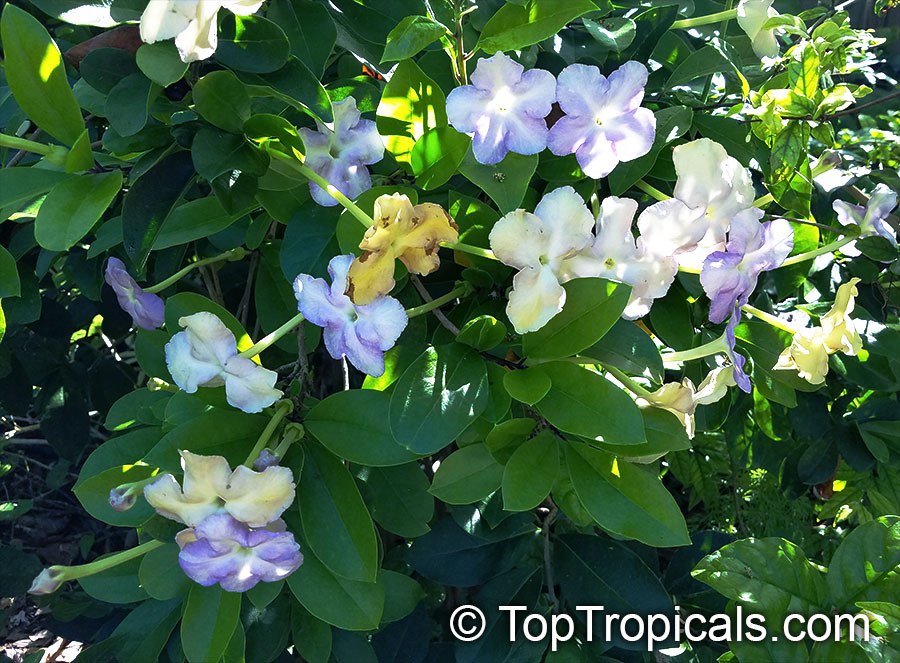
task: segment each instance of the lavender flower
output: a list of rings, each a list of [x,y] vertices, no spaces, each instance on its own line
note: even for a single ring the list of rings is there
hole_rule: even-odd
[[[550,113],[555,97],[555,83],[553,75],[541,69],[532,69],[526,72],[522,66],[500,51],[489,58],[480,58],[471,77],[472,84],[455,88],[447,97],[446,106],[449,123],[459,132],[473,135],[473,154],[478,162],[484,164],[497,164],[510,152],[526,155],[538,154],[547,146],[548,131],[544,118]]]
[[[655,115],[648,109],[640,107],[649,73],[644,65],[635,61],[628,61],[607,78],[601,74],[598,67],[584,64],[572,64],[563,69],[558,78],[556,94],[560,107],[567,114],[555,123],[549,133],[548,146],[555,155],[574,154],[586,176],[596,179],[606,177],[619,163],[633,160],[648,153],[654,141],[656,126]]]
[[[187,576],[199,584],[205,586],[220,585],[224,590],[232,592],[245,592],[260,582],[273,582],[286,578],[302,564],[303,557],[292,533],[285,531],[283,521],[273,523],[274,528],[254,529],[224,513],[217,513],[209,516],[193,529],[182,531],[176,539],[180,547],[179,564]]]
[[[746,393],[751,393],[751,383],[749,377],[744,371],[746,360],[743,356],[736,351],[736,340],[735,331],[741,319],[741,309],[736,307],[726,326],[725,332],[728,355],[734,367],[733,374],[733,378],[737,386]]]
[[[865,207],[848,203],[842,200],[834,200],[833,208],[841,225],[855,225],[859,227],[860,237],[879,235],[889,241],[896,248],[898,244],[897,238],[891,226],[887,223],[886,218],[897,205],[898,195],[883,184],[879,184],[873,191]],[[850,256],[856,256],[860,253],[853,243],[842,248],[843,253]]]
[[[42,570],[33,580],[32,584],[28,591],[29,594],[36,595],[41,595],[50,594],[56,591],[66,580],[61,566],[51,566]]]
[[[374,121],[362,119],[354,98],[349,96],[333,105],[334,122],[328,125],[316,120],[318,129],[299,128],[300,133],[307,151],[305,164],[351,200],[371,188],[371,178],[366,166],[374,164],[383,159],[384,147]],[[309,181],[310,192],[314,200],[322,206],[334,206],[338,202],[316,183]]]
[[[181,454],[184,473],[183,488],[171,474],[166,474],[144,488],[144,497],[163,516],[190,526],[196,526],[211,515],[224,511],[234,518],[253,527],[262,527],[277,519],[295,499],[295,486],[291,469],[272,465],[260,473],[241,465],[232,471],[226,459],[220,456],[203,456],[182,450]]]
[[[378,296],[371,303],[356,306],[347,294],[347,275],[354,258],[352,254],[335,256],[329,263],[328,268],[332,281],[330,288],[324,279],[302,274],[295,279],[294,288],[299,310],[308,321],[324,328],[325,347],[333,358],[340,359],[343,355],[358,369],[374,377],[384,374],[384,352],[393,346],[406,326],[408,321],[406,313],[399,301],[389,296]]]
[[[260,412],[280,398],[283,392],[274,388],[277,374],[239,355],[234,335],[217,316],[208,312],[199,312],[179,319],[179,324],[186,330],[175,334],[165,346],[166,362],[173,379],[182,390],[188,393],[195,393],[199,386],[214,387],[224,385],[228,403],[244,412],[253,413]]]
[[[793,231],[787,220],[779,219],[765,223],[758,223],[764,212],[755,208],[749,208],[739,213],[733,218],[725,251],[711,253],[705,260],[700,276],[701,283],[711,302],[709,319],[715,323],[722,322],[747,301],[755,288],[760,274],[779,267],[793,249]]]
[[[164,302],[158,295],[145,292],[128,273],[123,262],[117,258],[111,256],[108,260],[105,275],[106,282],[112,287],[121,308],[131,316],[135,326],[148,330],[154,330],[164,324]]]

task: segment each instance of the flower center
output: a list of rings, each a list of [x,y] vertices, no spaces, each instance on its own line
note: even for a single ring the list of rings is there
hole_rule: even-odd
[[[604,262],[605,267],[608,269],[612,269],[616,266],[616,262],[612,257],[608,257]]]
[[[515,97],[510,88],[505,86],[496,92],[490,104],[491,109],[497,112],[505,113],[512,109],[515,101]]]

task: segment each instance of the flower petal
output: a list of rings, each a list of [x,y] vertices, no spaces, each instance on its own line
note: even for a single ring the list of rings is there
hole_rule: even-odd
[[[270,466],[261,473],[241,465],[234,470],[222,495],[225,500],[225,510],[236,519],[252,527],[262,527],[279,518],[295,499],[295,486],[293,474],[289,468],[280,466]]]
[[[542,231],[546,239],[546,254],[556,268],[564,258],[587,246],[591,239],[591,229],[594,224],[593,216],[581,197],[571,186],[562,186],[546,194],[536,206],[534,215],[542,221]],[[519,242],[525,242],[525,238],[519,236]]]
[[[172,39],[187,28],[192,18],[196,15],[198,0],[157,0],[148,3],[141,16],[140,23],[140,35],[143,42],[151,44],[163,40]]]
[[[566,297],[566,292],[549,266],[542,266],[538,268],[524,268],[513,277],[513,288],[510,292],[506,312],[517,333],[522,334],[538,330],[562,310]]]
[[[248,358],[237,355],[228,360],[225,364],[223,376],[225,383],[226,399],[229,404],[247,413],[257,413],[276,402],[283,395],[282,391],[274,388],[278,378],[277,372],[265,368],[257,364]]]
[[[519,209],[508,213],[495,223],[489,235],[489,242],[493,253],[500,261],[509,266],[517,268],[539,267],[542,255],[548,254],[549,244],[549,236],[544,230],[542,220],[535,215],[522,209]]]

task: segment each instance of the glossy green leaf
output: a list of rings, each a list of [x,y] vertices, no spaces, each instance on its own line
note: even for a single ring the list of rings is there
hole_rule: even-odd
[[[528,511],[538,506],[549,494],[556,480],[560,464],[558,439],[552,432],[545,430],[525,442],[514,451],[504,467],[502,483],[504,509],[510,511]]]
[[[241,133],[245,122],[250,116],[250,98],[245,88],[237,78],[229,71],[213,71],[202,77],[193,87],[193,97],[195,108],[202,117],[215,126],[232,133]]]
[[[233,633],[238,626],[242,594],[234,592],[226,592],[216,585],[209,587],[193,585],[188,595],[181,626],[181,638],[184,654],[189,663],[206,663],[218,660],[224,653]]]
[[[471,141],[469,137],[448,126],[440,126],[427,130],[415,143],[410,154],[410,161],[417,184],[426,190],[434,189],[444,184],[455,174],[469,147]]]
[[[0,298],[9,297],[18,297],[21,293],[20,279],[15,260],[5,247],[0,246]]]
[[[161,86],[168,86],[180,80],[187,71],[188,65],[182,61],[174,44],[168,41],[151,44],[142,44],[138,49],[135,55],[137,65],[146,77]],[[196,95],[196,86],[193,91]]]
[[[597,21],[584,17],[582,22],[590,35],[605,48],[616,53],[620,53],[630,46],[635,36],[636,24],[630,18],[620,17],[608,17]]]
[[[82,239],[94,226],[118,194],[122,184],[122,172],[117,170],[108,173],[86,174],[58,183],[49,193],[41,206],[35,221],[35,237],[42,247],[50,250],[61,251],[69,249]]]
[[[838,611],[853,611],[855,604],[860,601],[893,601],[900,595],[900,517],[887,517],[866,523],[851,531],[841,543],[831,559],[826,578],[832,602]]]
[[[538,155],[526,156],[510,153],[499,163],[494,165],[484,165],[477,162],[470,147],[459,167],[459,172],[486,193],[497,205],[502,214],[515,210],[521,205],[530,182],[537,168],[538,162]]]
[[[278,70],[286,64],[291,54],[291,45],[284,31],[275,23],[257,14],[240,16],[228,12],[220,23],[216,59],[229,68],[250,73],[270,73]]]
[[[404,19],[389,33],[381,62],[398,61],[413,57],[432,43],[448,33],[448,29],[442,24],[427,16],[411,15]]]
[[[456,338],[457,341],[483,351],[492,349],[501,343],[507,335],[507,326],[492,315],[482,315],[471,320],[462,327]]]
[[[430,528],[428,524],[432,518],[434,510],[434,497],[428,492],[430,482],[416,462],[389,467],[359,467],[356,473],[362,493],[374,519],[381,527],[399,536],[413,538],[426,533]]]
[[[582,351],[582,355],[598,360],[602,364],[618,368],[632,375],[645,375],[658,383],[663,383],[663,363],[659,350],[649,335],[636,323],[623,319],[616,322],[600,340]]]
[[[596,11],[599,7],[588,0],[528,0],[524,4],[508,3],[503,6],[492,16],[483,29],[476,47],[490,54],[499,51],[511,51],[523,49],[553,36],[573,20],[589,12]]]
[[[298,483],[297,498],[306,540],[316,555],[333,573],[347,579],[368,582],[375,581],[378,561],[375,530],[368,512],[352,476],[344,465],[334,456],[322,447],[315,445],[305,445],[306,453],[302,475]]]
[[[110,90],[104,109],[104,113],[113,129],[120,135],[125,137],[134,135],[146,126],[150,116],[149,112],[151,102],[159,94],[161,87],[139,72],[125,77]]]
[[[504,468],[497,463],[483,444],[474,444],[457,450],[442,461],[432,480],[432,485],[429,492],[442,501],[449,504],[469,504],[483,499],[500,488]]]
[[[534,405],[543,399],[552,387],[552,381],[549,375],[538,367],[533,367],[520,370],[512,370],[506,373],[503,378],[504,386],[511,397],[527,405]]]
[[[289,40],[292,54],[319,78],[323,73],[334,46],[337,34],[333,20],[325,6],[311,0],[273,0],[267,4],[267,18],[282,28]]]
[[[178,562],[179,546],[173,542],[151,551],[144,556],[141,561],[138,574],[141,587],[149,596],[159,601],[165,601],[187,595],[194,583],[184,574]]]

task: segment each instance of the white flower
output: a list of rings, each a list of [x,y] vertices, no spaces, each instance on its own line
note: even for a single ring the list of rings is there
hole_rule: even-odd
[[[556,189],[544,196],[532,214],[521,209],[508,213],[495,224],[490,234],[491,247],[498,260],[520,270],[514,277],[507,308],[507,315],[518,333],[532,332],[541,328],[564,307],[566,292],[560,284],[569,278],[564,269],[564,262],[582,249],[592,240],[591,229],[593,217],[581,198],[571,186]]]
[[[182,61],[187,62],[207,59],[213,55],[217,47],[217,15],[220,8],[225,7],[235,14],[245,16],[254,14],[261,7],[263,0],[150,0],[140,19],[140,33],[142,41],[149,43],[175,38],[175,43]]]
[[[742,30],[746,33],[751,40],[754,53],[761,58],[766,57],[773,58],[778,56],[780,51],[773,29],[764,29],[763,25],[771,18],[780,15],[777,11],[771,7],[773,0],[740,0],[737,7],[737,21]]]
[[[214,513],[226,512],[239,521],[254,527],[263,527],[276,520],[294,500],[295,486],[291,469],[279,466],[270,466],[260,473],[240,464],[233,472],[226,459],[220,456],[205,456],[181,451],[184,474],[182,485],[170,474],[166,474],[144,488],[144,497],[161,515],[193,527]]]
[[[235,337],[218,317],[208,312],[199,312],[179,319],[179,324],[186,329],[174,335],[165,347],[166,363],[174,381],[185,392],[194,394],[200,386],[216,387],[224,384],[228,403],[245,412],[251,413],[260,412],[280,398],[283,392],[274,388],[278,373],[264,368],[238,353]]]
[[[735,159],[729,156],[723,146],[707,138],[702,138],[673,148],[673,159],[677,176],[674,197],[683,205],[673,204],[669,211],[671,215],[668,223],[673,224],[687,235],[693,235],[695,230],[705,227],[705,233],[692,249],[683,251],[678,258],[679,265],[699,270],[709,253],[724,250],[727,232],[734,217],[741,211],[753,206],[754,191],[750,172]]]

